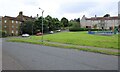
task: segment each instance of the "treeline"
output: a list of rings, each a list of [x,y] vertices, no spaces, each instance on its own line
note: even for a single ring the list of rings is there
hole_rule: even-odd
[[[43,18],[43,31],[44,33],[48,33],[49,31],[53,31],[61,29],[59,30],[65,30],[65,29],[73,27],[78,27],[76,28],[80,27],[80,19],[78,18],[79,19],[70,20],[70,22],[67,18],[63,17],[60,21],[58,18],[54,18],[49,15]],[[33,21],[27,21],[22,24],[21,24],[20,28],[21,30],[21,34],[27,33],[30,34],[36,34],[37,32],[41,32],[42,30],[42,17],[39,17],[37,20]]]

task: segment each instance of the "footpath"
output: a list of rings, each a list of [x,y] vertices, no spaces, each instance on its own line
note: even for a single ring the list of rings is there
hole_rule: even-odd
[[[84,48],[97,50],[101,50],[113,52],[119,52],[119,50],[117,49],[103,48],[97,47],[88,46],[84,46],[76,45],[66,44],[55,42],[44,41],[50,44],[56,44],[64,46],[71,46],[79,48]]]

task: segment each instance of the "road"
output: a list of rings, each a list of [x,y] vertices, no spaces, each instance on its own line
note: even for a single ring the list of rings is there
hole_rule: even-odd
[[[118,57],[116,56],[107,55],[94,53],[81,51],[76,50],[72,49],[66,49],[51,47],[39,45],[36,45],[24,43],[6,42],[3,40],[2,44],[2,48],[3,64],[3,70],[117,70],[118,68]]]

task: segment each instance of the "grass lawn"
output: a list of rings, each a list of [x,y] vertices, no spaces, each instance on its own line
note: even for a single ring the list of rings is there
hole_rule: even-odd
[[[56,42],[68,44],[78,45],[87,46],[101,47],[104,48],[111,48],[118,49],[118,35],[108,36],[93,35],[87,34],[87,32],[61,32],[63,33],[58,33],[54,34],[44,35],[44,40],[54,42]],[[42,38],[38,36],[31,36],[30,39],[35,40],[39,40]]]
[[[87,34],[87,32],[59,32],[61,33],[52,34],[44,35],[43,38],[45,41],[54,42],[62,43],[67,44],[75,45],[88,46],[96,47],[105,48],[110,49],[108,48],[112,49],[120,49],[120,48],[118,48],[118,35],[109,36],[93,35]],[[113,55],[119,55],[120,53],[118,52],[113,52],[102,50],[84,48],[80,48],[73,46],[64,46],[57,44],[52,44],[45,42],[44,43],[40,42],[41,38],[41,36],[31,36],[27,38],[20,38],[22,37],[18,38],[14,38],[14,37],[9,39],[8,41],[17,42],[22,42],[36,44],[43,44],[41,45],[51,46],[64,48],[75,49],[86,51],[100,53],[108,54]]]

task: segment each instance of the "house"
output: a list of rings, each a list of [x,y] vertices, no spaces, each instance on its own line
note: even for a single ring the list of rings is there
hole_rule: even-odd
[[[34,21],[36,19],[34,18],[31,16],[31,17],[23,15],[23,14],[22,10],[20,13],[19,11],[19,14],[16,18],[23,22],[26,21]]]
[[[118,16],[108,17],[97,17],[95,14],[95,17],[88,18],[84,16],[86,15],[84,15],[81,20],[80,25],[81,23],[81,27],[86,28],[94,28],[96,24],[96,28],[99,29],[110,29],[110,30],[114,27],[119,25],[118,20]]]
[[[19,35],[19,27],[21,23],[21,21],[14,17],[7,16],[3,16],[5,17],[2,17],[2,29],[7,35],[12,36]]]
[[[19,36],[17,35],[21,34],[21,27],[20,26],[26,21],[31,21],[29,20],[33,21],[36,19],[34,18],[23,15],[23,12],[19,12],[19,15],[17,17],[13,17],[7,16],[2,17],[2,29],[5,33],[6,32],[7,35],[10,36]]]

